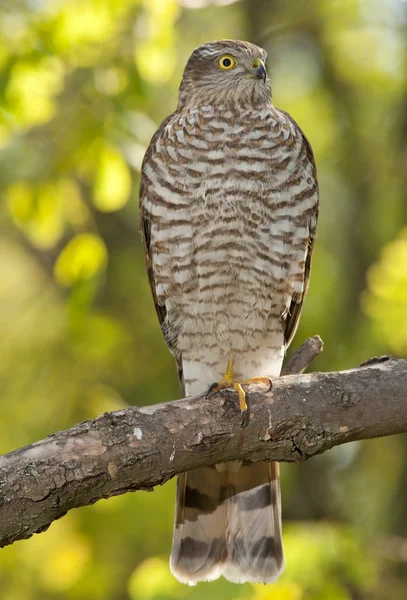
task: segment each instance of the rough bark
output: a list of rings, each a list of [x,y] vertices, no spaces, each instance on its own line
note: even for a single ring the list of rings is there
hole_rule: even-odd
[[[345,442],[407,432],[407,361],[383,357],[369,361],[356,369],[338,372],[291,375],[274,378],[270,392],[259,386],[249,388],[250,421],[245,429],[240,428],[241,418],[236,393],[224,390],[207,398],[203,396],[140,408],[132,408],[105,414],[94,420],[78,424],[68,430],[56,433],[43,440],[0,457],[0,547],[42,531],[70,509],[91,504],[100,499],[140,489],[151,489],[184,470],[239,459],[291,461],[301,461]],[[322,349],[322,341],[312,337],[300,351],[293,368],[300,370]]]

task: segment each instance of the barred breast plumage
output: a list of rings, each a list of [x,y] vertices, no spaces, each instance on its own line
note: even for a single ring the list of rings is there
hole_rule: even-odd
[[[279,375],[285,350],[295,331],[307,285],[317,218],[318,194],[315,166],[310,147],[299,127],[288,114],[275,108],[257,77],[249,85],[216,87],[205,70],[206,62],[223,56],[234,58],[238,56],[255,70],[256,56],[264,58],[264,51],[248,43],[224,41],[209,43],[194,52],[186,68],[177,111],[165,120],[152,140],[144,161],[140,194],[142,227],[146,248],[150,281],[165,339],[175,356],[187,396],[202,393],[224,374],[229,357],[233,355],[236,380],[260,375]],[[178,489],[178,506],[171,567],[178,578],[189,583],[224,575],[233,581],[272,581],[282,568],[278,465],[259,464],[200,470],[180,477]],[[264,504],[246,513],[250,527],[244,528],[235,506],[244,509],[254,492],[263,494]],[[200,79],[194,78],[196,69],[203,71]],[[240,543],[231,544],[238,533]],[[236,532],[230,532],[231,523],[235,524]]]

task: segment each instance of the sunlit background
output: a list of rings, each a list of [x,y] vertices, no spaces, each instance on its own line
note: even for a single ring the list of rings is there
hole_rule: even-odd
[[[320,333],[326,346],[314,369],[333,370],[355,366],[372,355],[389,353],[407,358],[407,1],[399,0],[2,0],[0,6],[0,181],[0,452],[6,452],[106,411],[178,398],[179,394],[173,361],[162,340],[144,270],[137,215],[139,170],[144,150],[161,119],[174,109],[182,68],[194,47],[213,38],[242,38],[267,48],[275,104],[292,113],[312,142],[318,166],[321,191],[321,215],[310,289],[294,347],[310,334]],[[236,586],[223,580],[190,588],[177,583],[169,573],[175,480],[151,493],[128,494],[70,513],[44,533],[0,551],[0,597],[4,600],[165,600],[179,597],[194,600],[405,600],[407,596],[407,440],[402,436],[343,446],[301,465],[283,465],[284,535],[287,569],[275,586]]]

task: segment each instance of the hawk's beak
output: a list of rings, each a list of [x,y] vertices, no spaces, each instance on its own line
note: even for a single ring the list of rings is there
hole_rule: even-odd
[[[263,62],[260,58],[256,58],[253,63],[252,65],[252,69],[251,70],[254,77],[258,79],[262,79],[265,84],[267,76],[267,72],[265,66]]]

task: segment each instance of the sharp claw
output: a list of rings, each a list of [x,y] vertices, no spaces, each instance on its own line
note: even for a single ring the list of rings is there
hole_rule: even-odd
[[[242,382],[235,381],[231,378],[224,377],[220,382],[216,382],[210,385],[205,397],[207,398],[214,392],[218,392],[221,390],[229,388],[234,388],[238,393],[239,401],[241,412],[241,429],[245,428],[249,422],[249,409],[247,405],[247,395],[241,384],[259,383],[260,382],[264,385],[266,378],[269,385],[266,393],[270,391],[273,386],[272,379],[269,377],[260,377],[242,381]]]
[[[247,414],[247,410],[242,410],[241,413],[241,427],[242,429],[246,427],[247,426],[246,419]]]
[[[216,388],[218,387],[218,383],[216,382],[212,384],[211,384],[207,392],[206,397],[207,398],[209,397],[211,393],[215,391],[215,390],[218,391]]]

